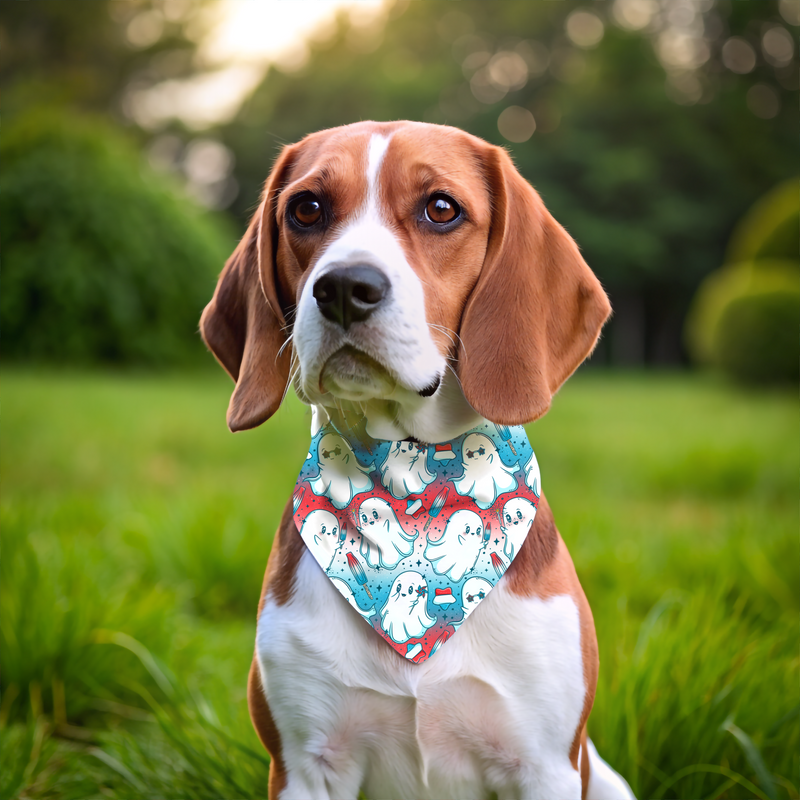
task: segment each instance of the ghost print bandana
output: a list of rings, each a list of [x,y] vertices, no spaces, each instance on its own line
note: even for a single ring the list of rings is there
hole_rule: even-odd
[[[444,444],[424,445],[414,441],[386,441],[369,438],[362,425],[343,434],[330,423],[314,436],[293,495],[294,519],[303,540],[330,580],[356,612],[401,655],[416,664],[427,660],[448,640],[500,579],[524,542],[537,510],[541,490],[539,468],[524,429],[485,423]]]

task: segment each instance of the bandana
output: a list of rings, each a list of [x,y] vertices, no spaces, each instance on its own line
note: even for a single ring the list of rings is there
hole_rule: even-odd
[[[539,467],[524,429],[485,423],[444,444],[424,445],[412,440],[388,441],[369,438],[363,424],[344,435],[330,424],[320,429],[313,439],[293,494],[294,520],[303,540],[332,583],[357,613],[402,656],[417,664],[427,660],[449,639],[500,579],[521,548],[535,516],[541,491]]]

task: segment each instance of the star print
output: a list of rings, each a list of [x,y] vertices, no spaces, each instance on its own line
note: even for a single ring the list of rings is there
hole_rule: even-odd
[[[421,561],[419,559],[416,563],[418,567],[419,566],[421,565]]]
[[[497,539],[495,539],[494,542],[496,545],[499,544],[499,540]]]
[[[350,542],[351,544],[355,544],[355,540],[353,539],[351,539]]]
[[[381,585],[378,585],[377,589],[379,590],[377,591],[381,591]]]

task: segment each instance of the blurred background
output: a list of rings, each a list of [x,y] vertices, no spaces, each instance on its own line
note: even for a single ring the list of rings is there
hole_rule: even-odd
[[[201,343],[196,325],[222,266],[245,228],[279,148],[315,130],[365,119],[412,119],[455,125],[506,148],[605,285],[615,312],[591,361],[560,393],[549,416],[529,428],[548,495],[596,616],[603,666],[590,735],[641,797],[798,797],[800,732],[796,619],[800,604],[797,470],[800,465],[796,407],[800,354],[800,156],[798,149],[798,0],[83,0],[9,0],[0,5],[2,128],[0,132],[0,319],[3,383],[0,657],[0,797],[264,797],[268,761],[249,726],[243,695],[260,581],[275,525],[299,470],[278,463],[279,452],[305,453],[309,419],[294,399],[260,430],[232,438],[223,427],[229,384]]]
[[[0,34],[5,55],[2,208],[7,261],[2,304],[4,357],[141,363],[180,360],[200,351],[193,325],[227,249],[243,229],[280,146],[319,129],[362,119],[412,119],[455,125],[509,149],[520,169],[575,238],[610,294],[615,312],[592,363],[599,365],[685,365],[689,360],[728,363],[735,333],[715,330],[728,304],[748,296],[737,312],[767,351],[797,314],[798,204],[796,183],[782,184],[800,171],[797,147],[797,0],[633,0],[477,3],[304,0],[301,4],[266,0],[94,0],[76,5],[37,0],[4,3]],[[723,266],[739,269],[722,277],[685,327],[694,296],[706,277]],[[796,337],[791,336],[784,369],[797,376]],[[112,223],[127,213],[148,233]],[[50,234],[30,249],[45,224]]]

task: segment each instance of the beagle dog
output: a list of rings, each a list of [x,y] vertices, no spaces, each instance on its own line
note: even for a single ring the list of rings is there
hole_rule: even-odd
[[[553,394],[593,349],[611,306],[572,239],[550,214],[503,150],[455,128],[412,122],[362,122],[309,135],[280,153],[246,233],[226,265],[200,323],[205,343],[236,383],[226,417],[232,432],[256,427],[274,415],[290,385],[312,410],[312,424],[365,417],[369,436],[392,441],[445,442],[485,421],[513,426],[534,421],[548,410]],[[299,534],[288,502],[272,546],[259,605],[255,655],[247,689],[252,722],[271,758],[269,797],[275,800],[339,798],[477,798],[607,799],[632,797],[628,784],[599,757],[586,732],[599,668],[593,617],[544,495],[529,533],[502,580],[433,659],[410,664],[368,628],[316,563]]]

